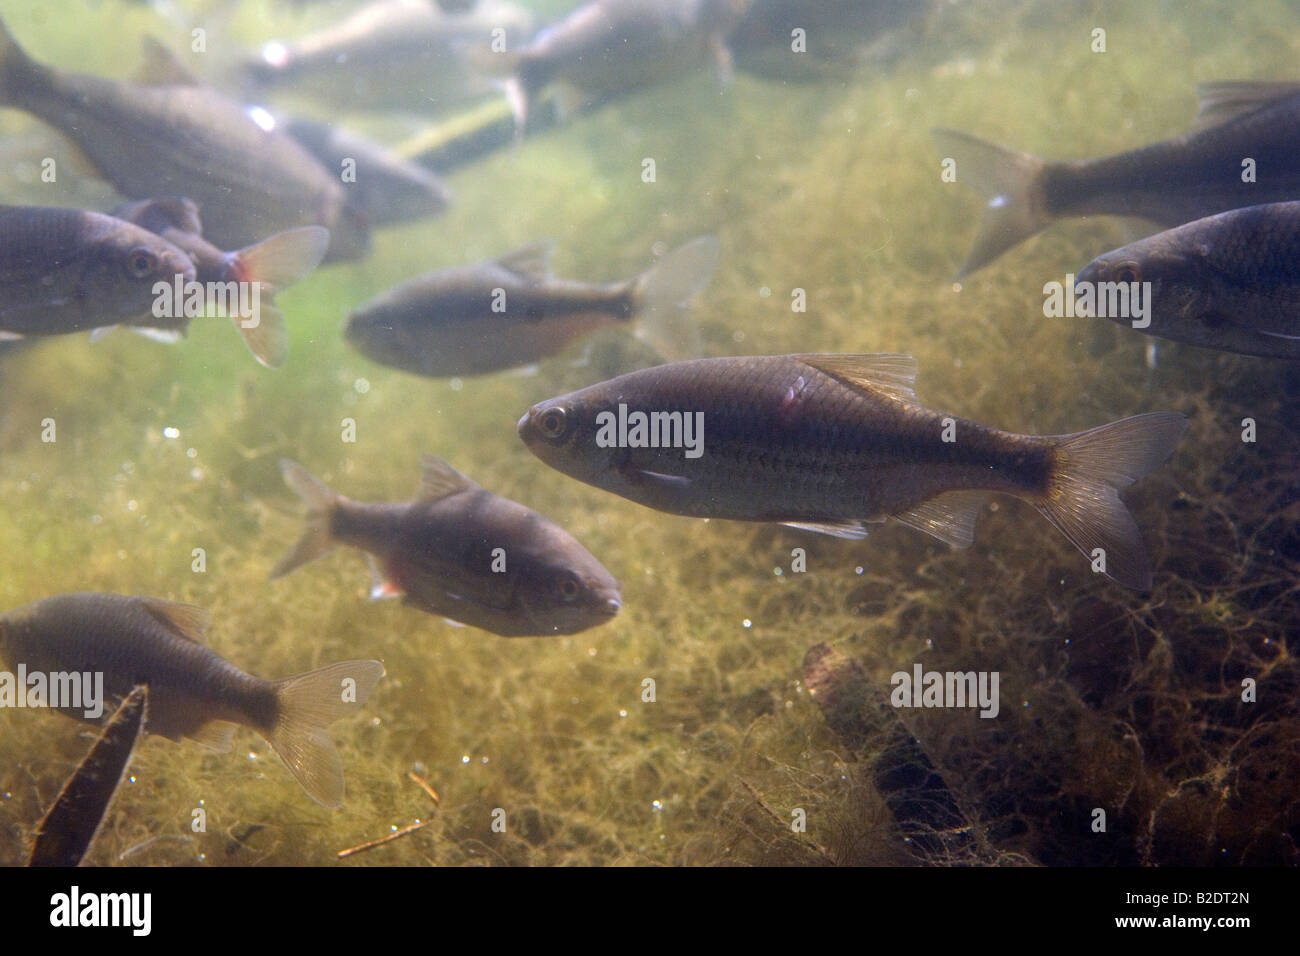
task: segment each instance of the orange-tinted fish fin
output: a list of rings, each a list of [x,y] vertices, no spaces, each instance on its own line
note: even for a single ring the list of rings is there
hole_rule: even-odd
[[[185,736],[205,747],[220,753],[228,752],[231,747],[233,735],[236,728],[234,724],[224,721],[210,721],[187,732]]]
[[[366,554],[366,560],[370,572],[371,582],[369,597],[372,601],[399,598],[405,597],[405,591],[383,575],[373,555]]]
[[[276,682],[277,720],[265,738],[310,797],[329,809],[343,805],[344,783],[340,758],[326,732],[326,727],[339,718],[357,713],[385,671],[382,663],[371,660],[354,660],[335,664]]]
[[[977,491],[949,491],[936,496],[891,517],[903,524],[931,535],[957,548],[965,548],[972,544],[976,524],[980,511],[989,498],[988,493]]]
[[[878,393],[897,401],[909,404],[919,404],[914,389],[918,366],[915,358],[909,355],[881,353],[877,354],[803,354],[794,357],[847,385],[865,391]]]
[[[330,240],[330,231],[320,226],[305,226],[284,231],[234,253],[238,261],[239,280],[262,282],[264,294],[272,295],[294,284],[316,269],[325,256]]]
[[[447,462],[431,454],[425,454],[421,460],[421,484],[416,499],[420,501],[435,501],[459,492],[480,487],[475,482],[458,472]]]
[[[161,624],[174,634],[199,644],[204,643],[204,634],[210,623],[210,615],[206,610],[198,606],[149,597],[139,598],[142,607]]]
[[[797,529],[847,539],[860,540],[868,537],[868,531],[861,520],[850,519],[836,521],[832,520],[820,522],[781,522],[786,526]]]
[[[976,190],[985,202],[985,210],[976,239],[965,263],[955,277],[960,279],[992,261],[1004,252],[1045,228],[1051,220],[1043,198],[1042,175],[1047,163],[1037,156],[1004,148],[958,131],[937,129],[932,132],[943,157],[954,161],[956,180]]]
[[[306,508],[306,522],[304,530],[293,550],[278,563],[271,573],[271,579],[278,578],[304,564],[329,553],[336,545],[330,533],[330,522],[332,513],[338,502],[338,496],[299,465],[291,460],[283,459],[280,463],[282,474],[288,486],[298,493]]]
[[[282,313],[275,305],[268,303],[259,303],[255,317],[246,319],[233,311],[231,319],[245,344],[259,363],[268,368],[280,368],[287,359],[288,345],[287,331]]]
[[[539,283],[549,280],[552,276],[550,261],[555,241],[547,239],[529,244],[496,259],[497,264],[526,280]]]
[[[156,38],[150,35],[142,37],[143,60],[133,79],[136,84],[147,86],[202,86],[204,82],[180,58]]]
[[[1280,101],[1300,94],[1300,83],[1291,82],[1243,81],[1217,81],[1198,85],[1196,89],[1200,109],[1193,128],[1202,129],[1222,124],[1230,120],[1242,117]]]
[[[1053,436],[1057,451],[1047,494],[1031,502],[1100,570],[1123,585],[1144,591],[1151,587],[1151,571],[1145,547],[1133,517],[1119,497],[1118,491],[1160,466],[1168,458],[1188,424],[1180,413],[1146,413],[1073,435]]]

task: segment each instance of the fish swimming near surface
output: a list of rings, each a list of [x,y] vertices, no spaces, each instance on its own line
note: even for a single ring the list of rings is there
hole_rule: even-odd
[[[370,660],[347,661],[279,680],[265,680],[245,673],[203,645],[210,617],[202,608],[155,598],[81,592],[50,597],[0,616],[0,655],[13,666],[24,664],[28,673],[102,672],[105,697],[122,699],[139,683],[149,687],[145,732],[179,740],[184,736],[219,751],[227,751],[236,725],[247,727],[265,738],[312,800],[332,809],[343,804],[344,785],[340,759],[325,730],[333,721],[356,713],[384,672],[381,662]],[[81,710],[59,708],[70,715],[85,720]]]
[[[20,47],[0,21],[0,105],[24,110],[59,130],[122,195],[136,200],[168,195],[187,196],[202,208],[206,239],[223,249],[243,248],[279,231],[299,226],[320,225],[330,229],[335,257],[359,256],[368,242],[368,235],[343,215],[342,183],[287,134],[270,123],[259,124],[242,105],[205,86],[189,83],[135,84],[64,71],[35,62]]]
[[[304,278],[319,265],[329,245],[329,232],[321,226],[306,226],[282,232],[243,249],[225,253],[204,238],[197,205],[181,196],[130,202],[115,209],[111,215],[149,230],[186,252],[196,267],[195,281],[202,284],[221,283],[225,309],[256,359],[265,366],[278,369],[287,357],[288,341],[283,315],[273,302],[274,294]],[[257,314],[245,318],[230,306],[237,294],[227,283],[258,283]]]
[[[728,82],[733,68],[726,38],[740,20],[752,0],[589,0],[557,23],[540,31],[526,46],[499,54],[499,66],[510,72],[507,93],[520,135],[524,132],[532,105],[541,91],[551,83],[560,82],[592,100],[665,82],[712,62],[721,80]]]
[[[359,503],[337,495],[291,460],[280,463],[286,481],[302,498],[307,508],[307,528],[295,548],[276,567],[270,577],[277,578],[343,544],[368,552],[374,580],[371,597],[401,596],[407,605],[504,636],[570,635],[611,620],[621,607],[618,583],[580,543],[558,526],[528,508],[483,489],[442,460],[427,455],[422,461],[422,484],[417,500],[405,503]]]
[[[553,277],[549,267],[550,243],[532,244],[506,256],[431,273],[398,286],[354,310],[345,325],[344,336],[352,346],[375,362],[429,377],[477,375],[530,364],[557,353],[577,339],[602,328],[629,324],[640,318],[638,333],[668,357],[693,351],[692,330],[679,307],[708,281],[719,253],[716,239],[708,235],[687,242],[640,276],[604,286]]]
[[[1198,87],[1200,109],[1196,129],[1180,137],[1101,159],[1055,162],[1004,148],[951,129],[934,131],[942,155],[956,160],[956,180],[974,187],[988,203],[975,243],[957,277],[973,272],[1057,219],[1101,215],[1135,217],[1171,227],[1235,208],[1300,199],[1300,83],[1221,82]]]
[[[1147,334],[1208,348],[1272,358],[1300,359],[1300,201],[1248,207],[1207,217],[1143,239],[1097,257],[1075,276],[1075,285],[1115,283],[1122,290],[1133,290],[1133,283],[1147,283],[1147,314],[1136,320],[1124,314],[1104,316]]]
[[[159,318],[153,314],[157,283],[193,282],[197,268],[185,251],[150,230],[97,212],[51,207],[0,206],[0,339],[55,335],[126,325],[144,333],[172,340],[179,335],[190,319],[182,315]]]
[[[1014,495],[1030,502],[1106,574],[1129,587],[1145,590],[1152,584],[1149,562],[1137,525],[1116,492],[1159,466],[1169,455],[1187,423],[1177,412],[1140,415],[1072,435],[1019,436],[921,407],[914,392],[916,360],[906,355],[820,355],[698,359],[641,370],[533,406],[517,423],[521,439],[540,460],[571,477],[664,512],[689,516],[776,522],[840,537],[864,537],[864,523],[893,519],[961,548],[971,544],[979,511],[993,491]],[[1094,549],[1104,550],[1104,566],[1100,566]]]

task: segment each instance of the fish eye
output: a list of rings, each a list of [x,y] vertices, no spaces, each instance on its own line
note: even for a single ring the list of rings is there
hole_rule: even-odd
[[[581,589],[578,580],[571,575],[566,575],[559,581],[559,591],[562,598],[567,602],[571,602],[577,599]]]
[[[156,270],[158,263],[157,257],[147,249],[141,248],[135,248],[128,254],[126,264],[128,272],[136,278],[144,278],[150,275]]]
[[[1130,260],[1123,261],[1116,267],[1115,276],[1116,281],[1124,283],[1135,283],[1141,281],[1141,269],[1137,262]]]
[[[537,426],[545,438],[555,441],[564,435],[566,428],[566,413],[563,408],[556,406],[548,409],[537,418]]]

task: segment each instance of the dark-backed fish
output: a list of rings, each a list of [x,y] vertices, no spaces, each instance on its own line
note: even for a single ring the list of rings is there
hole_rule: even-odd
[[[1121,315],[1104,316],[1147,334],[1208,348],[1274,358],[1300,359],[1300,201],[1248,207],[1211,216],[1153,235],[1097,257],[1076,276],[1075,285],[1113,283],[1133,289],[1132,283],[1148,283],[1147,314],[1137,320]]]
[[[957,131],[935,130],[935,136],[943,156],[956,159],[956,178],[979,192],[987,202],[978,237],[958,277],[973,272],[1057,219],[1101,215],[1137,217],[1169,228],[1234,208],[1300,199],[1300,83],[1222,82],[1199,87],[1200,110],[1196,129],[1180,137],[1101,159],[1057,162],[1003,148]]]
[[[404,604],[503,636],[538,636],[576,633],[609,621],[621,608],[618,583],[580,543],[558,526],[528,508],[487,491],[432,455],[422,459],[422,485],[416,501],[401,503],[359,503],[336,494],[291,460],[280,463],[286,481],[302,498],[307,509],[307,528],[293,551],[280,562],[270,576],[276,578],[343,545],[359,548],[370,555],[373,598],[402,596]]]
[[[149,687],[146,732],[177,740],[185,736],[220,752],[228,750],[236,724],[253,730],[266,739],[310,797],[330,809],[342,805],[344,786],[340,759],[325,730],[334,720],[356,713],[385,671],[379,661],[353,660],[279,680],[266,680],[247,674],[206,647],[203,642],[210,616],[201,608],[154,598],[91,593],[57,595],[0,616],[0,655],[13,666],[24,664],[28,673],[102,672],[104,695],[109,698],[123,698],[139,683]],[[62,711],[85,720],[79,709]]]
[[[716,261],[718,245],[714,237],[700,237],[683,245],[640,276],[613,284],[598,285],[553,277],[549,267],[550,243],[533,244],[503,257],[431,273],[398,286],[352,312],[343,332],[351,346],[376,362],[425,376],[440,377],[482,374],[530,364],[559,352],[575,340],[596,330],[641,320],[639,332],[664,354],[691,352],[690,329],[682,324],[680,306],[706,283]]]
[[[0,338],[54,335],[104,328],[120,324],[176,337],[189,321],[185,316],[160,318],[153,314],[157,283],[189,282],[195,280],[196,268],[187,254],[172,243],[140,226],[95,212],[52,207],[0,206]]]
[[[1034,436],[1009,433],[924,408],[914,394],[915,359],[904,355],[790,355],[691,360],[638,371],[535,405],[518,422],[519,436],[540,459],[567,475],[661,511],[690,516],[776,522],[843,537],[864,537],[863,523],[893,519],[961,548],[971,544],[978,513],[992,491],[1015,495],[1032,504],[1095,563],[1104,550],[1104,572],[1124,585],[1145,590],[1152,583],[1149,562],[1137,525],[1116,492],[1162,464],[1186,426],[1179,413],[1148,413],[1068,436]]]

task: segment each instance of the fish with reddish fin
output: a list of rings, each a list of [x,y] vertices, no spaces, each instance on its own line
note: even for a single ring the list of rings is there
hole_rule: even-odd
[[[105,698],[124,699],[138,683],[149,687],[145,732],[177,740],[189,738],[218,751],[228,751],[236,724],[263,736],[311,799],[331,809],[343,805],[344,784],[340,758],[325,730],[331,722],[357,712],[385,670],[380,662],[371,660],[346,661],[280,680],[266,680],[247,674],[203,644],[210,617],[202,608],[155,598],[77,592],[50,597],[0,616],[0,655],[13,666],[23,664],[29,673],[102,672]],[[86,719],[79,709],[60,709],[70,716]]]
[[[916,361],[909,355],[820,355],[699,359],[640,370],[533,406],[518,422],[519,436],[537,457],[562,473],[660,511],[689,516],[777,522],[840,537],[864,537],[864,523],[893,519],[961,548],[971,544],[979,511],[993,491],[1014,495],[1031,503],[1095,563],[1102,548],[1105,574],[1140,591],[1151,587],[1151,570],[1141,534],[1117,492],[1159,466],[1169,455],[1187,423],[1177,412],[1139,415],[1073,435],[1020,436],[923,408],[914,392]]]
[[[302,497],[307,509],[307,527],[297,545],[271,572],[274,579],[345,544],[368,552],[373,576],[372,598],[402,596],[404,604],[503,636],[570,635],[611,620],[621,607],[618,583],[579,542],[558,526],[528,508],[487,491],[432,455],[422,459],[422,485],[416,501],[401,503],[360,503],[336,494],[291,460],[280,462],[285,481]]]

